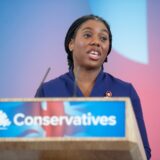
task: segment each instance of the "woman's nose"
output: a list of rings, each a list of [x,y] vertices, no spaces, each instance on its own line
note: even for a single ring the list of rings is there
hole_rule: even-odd
[[[99,47],[100,45],[99,39],[95,37],[93,39],[92,37],[91,45],[94,45]]]

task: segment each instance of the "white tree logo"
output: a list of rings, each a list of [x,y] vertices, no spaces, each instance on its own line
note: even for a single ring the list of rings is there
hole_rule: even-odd
[[[11,123],[11,122],[8,118],[7,114],[1,110],[0,111],[0,129],[7,129],[7,128]]]

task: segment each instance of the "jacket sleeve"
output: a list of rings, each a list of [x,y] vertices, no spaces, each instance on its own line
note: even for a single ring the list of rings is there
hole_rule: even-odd
[[[148,140],[146,130],[144,121],[143,116],[142,109],[139,97],[135,90],[133,86],[131,84],[131,91],[130,89],[131,96],[131,100],[133,107],[134,112],[136,117],[137,122],[140,132],[144,147],[147,158],[147,160],[149,160],[151,157],[151,151]]]

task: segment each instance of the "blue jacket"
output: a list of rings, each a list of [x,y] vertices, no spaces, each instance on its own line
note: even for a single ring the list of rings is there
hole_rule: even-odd
[[[133,107],[135,113],[143,143],[144,147],[147,157],[147,159],[150,159],[151,155],[151,150],[149,145],[145,127],[140,100],[135,90],[131,84],[118,79],[107,73],[103,72],[103,70],[101,70],[101,71],[97,77],[96,80],[95,84],[91,92],[90,97],[102,97],[106,96],[106,92],[112,93],[112,97],[130,97]],[[77,85],[76,87],[74,75],[72,70],[69,71],[69,72],[55,79],[45,83],[37,90],[36,97],[72,97],[76,95],[78,97],[83,97],[83,95]]]

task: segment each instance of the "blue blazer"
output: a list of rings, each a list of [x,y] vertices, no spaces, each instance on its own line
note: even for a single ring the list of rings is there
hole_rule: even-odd
[[[133,107],[142,139],[147,158],[148,159],[150,159],[151,155],[151,150],[149,145],[145,127],[140,100],[134,88],[131,84],[118,79],[107,73],[103,72],[103,70],[101,70],[101,71],[97,77],[96,80],[95,84],[91,92],[90,97],[105,97],[107,92],[112,94],[112,97],[130,97]],[[45,83],[37,90],[36,97],[72,97],[76,95],[78,97],[83,97],[83,95],[81,91],[75,83],[75,79],[74,74],[72,70],[69,71],[69,72],[55,79]]]

